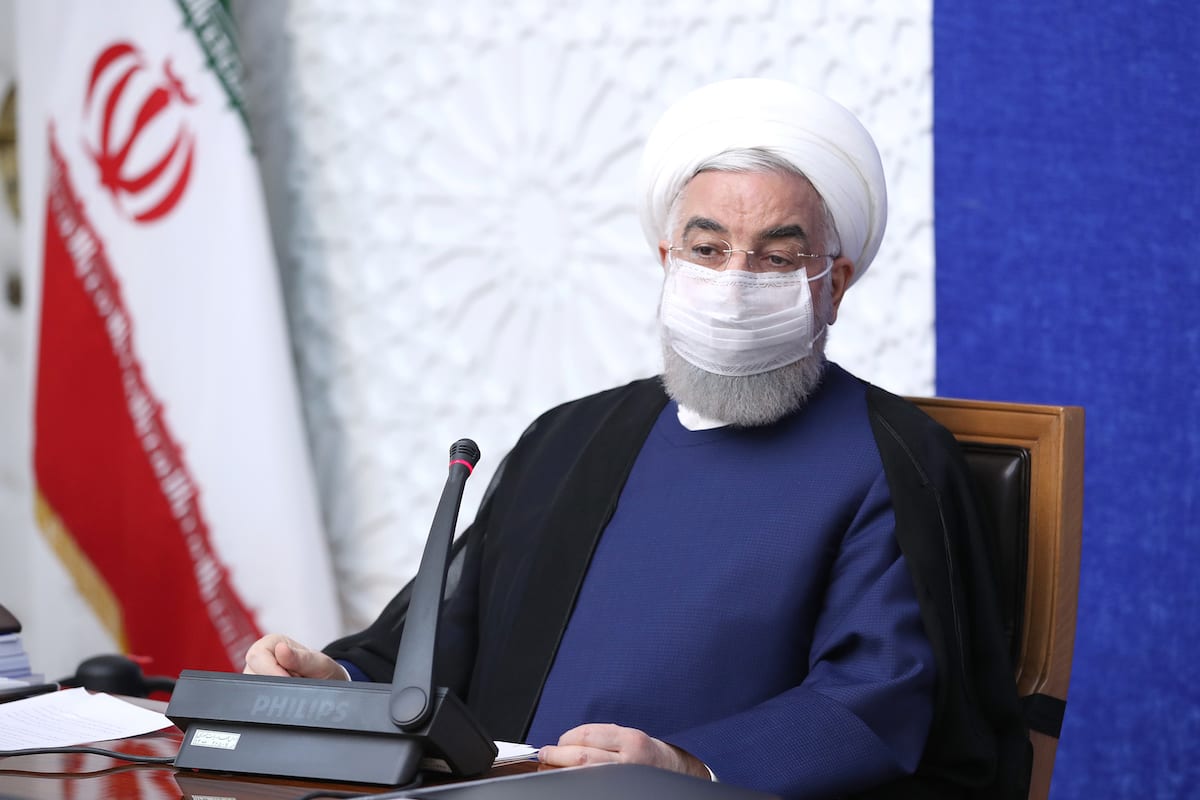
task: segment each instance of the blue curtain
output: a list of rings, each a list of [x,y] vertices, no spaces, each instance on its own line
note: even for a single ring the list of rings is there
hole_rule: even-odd
[[[1087,417],[1083,556],[1073,676],[1052,789],[1053,798],[1200,797],[1200,624],[1196,622],[1200,599],[1200,199],[1200,4],[1192,0],[993,3],[934,0],[934,53],[937,383],[939,395],[1085,406]]]

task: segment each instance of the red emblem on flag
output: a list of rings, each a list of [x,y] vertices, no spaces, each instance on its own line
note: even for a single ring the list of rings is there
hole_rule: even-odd
[[[141,223],[159,220],[174,208],[185,192],[191,173],[195,152],[195,137],[187,127],[182,108],[196,104],[179,78],[173,74],[170,59],[164,61],[160,77],[153,77],[141,51],[129,42],[116,42],[102,51],[93,65],[84,104],[95,139],[86,149],[98,167],[100,181],[122,213]]]

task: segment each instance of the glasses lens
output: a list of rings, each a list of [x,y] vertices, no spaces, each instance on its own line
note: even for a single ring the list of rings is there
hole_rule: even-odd
[[[728,261],[730,244],[722,240],[710,239],[696,239],[688,241],[684,241],[682,245],[674,250],[678,257],[690,263],[710,268],[721,268]]]
[[[758,271],[783,272],[789,272],[800,268],[804,265],[795,251],[790,251],[775,249],[756,254],[755,258]]]

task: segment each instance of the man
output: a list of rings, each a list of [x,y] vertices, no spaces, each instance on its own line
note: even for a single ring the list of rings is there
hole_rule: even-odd
[[[444,611],[437,680],[461,694],[494,738],[535,743],[549,766],[631,760],[796,797],[828,797],[871,791],[876,796],[1024,796],[1030,756],[997,626],[990,580],[960,455],[951,436],[902,400],[860,381],[824,359],[824,346],[846,291],[868,268],[880,244],[886,221],[886,193],[879,156],[869,134],[848,111],[819,95],[779,81],[736,79],[698,89],[667,111],[648,139],[641,172],[643,227],[665,270],[660,315],[664,375],[559,406],[535,421],[507,456],[458,552],[459,575]],[[316,652],[273,634],[248,652],[246,672],[389,681],[407,602],[405,590],[369,629]]]

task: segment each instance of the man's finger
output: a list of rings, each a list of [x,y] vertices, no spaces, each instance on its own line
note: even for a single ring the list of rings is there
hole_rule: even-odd
[[[627,743],[630,734],[636,733],[633,729],[625,728],[613,724],[589,723],[569,730],[560,737],[558,744],[564,746],[575,745],[610,750],[619,750]]]
[[[323,652],[312,650],[291,639],[284,638],[275,645],[275,657],[279,664],[293,677],[350,680],[350,676],[344,668]]]
[[[275,644],[274,653],[277,663],[292,676],[305,676],[305,659],[306,651],[303,647],[288,639],[283,639]]]
[[[286,678],[289,674],[285,667],[279,665],[275,652],[276,636],[268,636],[260,640],[250,647],[246,655],[245,672],[251,674],[280,676]]]
[[[590,747],[574,745],[547,745],[539,750],[538,759],[542,764],[559,767],[583,766],[620,761],[620,753],[608,750]]]
[[[272,659],[260,655],[256,657],[252,656],[248,657],[244,671],[248,674],[273,676],[282,677],[289,677],[290,673],[279,665]]]

